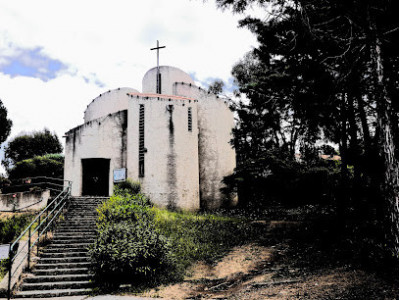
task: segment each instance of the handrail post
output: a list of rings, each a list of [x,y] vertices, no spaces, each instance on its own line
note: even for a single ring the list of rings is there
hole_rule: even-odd
[[[41,219],[41,215],[39,215],[38,224],[38,231],[37,229],[38,238],[36,248],[37,246],[37,256],[39,255],[39,251],[40,237],[40,231]]]
[[[30,265],[31,253],[30,255],[31,249],[31,226],[29,227],[28,242],[28,262],[27,269],[30,270]]]
[[[46,229],[48,225],[48,220],[49,212],[50,211],[46,210]],[[48,230],[46,230],[45,235],[46,233],[46,237],[47,239],[47,234]]]
[[[11,281],[12,273],[11,275],[12,269],[12,249],[10,244],[9,251],[9,257],[8,272],[9,270],[8,277],[8,289],[7,296],[8,300],[10,299],[11,295]]]

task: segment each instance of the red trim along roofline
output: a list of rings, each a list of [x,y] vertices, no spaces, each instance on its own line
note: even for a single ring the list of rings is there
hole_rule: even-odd
[[[190,100],[194,101],[196,99],[187,97],[172,95],[159,94],[145,93],[128,93],[128,95],[135,96],[143,97],[160,98],[178,100]]]

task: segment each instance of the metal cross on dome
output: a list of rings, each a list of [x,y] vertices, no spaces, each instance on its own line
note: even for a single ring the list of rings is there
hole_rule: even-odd
[[[157,78],[156,86],[156,90],[158,94],[161,94],[160,76],[159,61],[159,49],[165,48],[167,46],[159,46],[159,42],[157,39],[157,47],[152,48],[149,50],[157,50],[157,75],[156,80]]]

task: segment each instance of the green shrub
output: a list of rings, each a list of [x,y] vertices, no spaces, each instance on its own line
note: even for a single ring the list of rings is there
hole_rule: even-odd
[[[7,274],[8,270],[9,259],[7,258],[8,259],[4,259],[0,261],[0,280]]]
[[[165,270],[172,268],[174,259],[171,254],[167,240],[162,236],[156,228],[154,220],[154,212],[145,196],[141,194],[125,196],[120,195],[113,196],[107,201],[102,204],[98,210],[99,215],[97,224],[98,230],[96,239],[89,251],[93,264],[96,277],[104,284],[106,288],[115,288],[122,283],[133,283],[137,284],[144,283],[149,284],[154,283],[162,279],[166,274]]]
[[[114,194],[116,195],[133,194],[131,195],[139,194],[141,190],[141,186],[139,182],[135,181],[131,180],[133,179],[128,178],[126,181],[118,183],[114,186]]]
[[[21,215],[17,215],[7,219],[0,220],[0,243],[9,243],[13,241],[25,228],[32,220],[34,215],[30,214],[23,214]]]
[[[92,249],[89,251],[95,267],[95,274],[102,282],[106,282],[112,287],[116,287],[122,283],[150,283],[155,282],[170,264],[169,254],[169,250],[166,239],[157,232],[151,222],[147,219],[140,219],[134,222],[126,221],[111,224],[100,231]]]
[[[105,229],[108,225],[127,220],[133,222],[139,219],[153,219],[153,213],[150,208],[150,204],[148,199],[142,194],[138,194],[134,195],[116,195],[112,196],[109,200],[105,201],[98,209],[98,219],[97,226],[99,230]]]
[[[13,242],[29,224],[32,220],[35,214],[26,214],[16,215],[10,218],[6,219],[0,219],[0,244],[7,244]],[[7,272],[8,260],[9,259],[5,259],[0,261],[0,281]]]

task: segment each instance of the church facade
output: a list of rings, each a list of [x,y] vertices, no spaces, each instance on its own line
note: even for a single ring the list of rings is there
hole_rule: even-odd
[[[84,113],[84,124],[70,130],[66,134],[64,179],[73,181],[72,196],[91,195],[100,195],[107,196],[111,194],[115,183],[130,178],[140,182],[144,193],[148,195],[153,203],[162,207],[196,210],[202,208],[217,208],[224,204],[234,205],[237,199],[228,199],[221,191],[223,177],[233,173],[235,166],[235,152],[230,143],[234,121],[233,114],[225,100],[195,85],[191,77],[180,69],[168,66],[162,66],[148,70],[143,79],[141,92],[131,88],[120,88],[103,93],[91,102]]]

